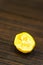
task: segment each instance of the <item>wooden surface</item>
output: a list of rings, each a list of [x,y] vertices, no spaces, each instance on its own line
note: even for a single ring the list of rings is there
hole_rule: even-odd
[[[43,65],[43,0],[0,0],[0,65]],[[29,33],[34,37],[36,42],[36,46],[33,52],[27,54],[23,54],[16,50],[17,49],[13,46],[13,42],[16,34],[21,32],[24,31],[25,31]]]

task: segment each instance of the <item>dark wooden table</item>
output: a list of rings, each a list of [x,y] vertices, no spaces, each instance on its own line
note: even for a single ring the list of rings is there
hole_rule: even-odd
[[[43,0],[0,0],[0,65],[43,65]],[[13,42],[16,34],[22,32],[25,31],[29,33],[34,37],[36,42],[36,46],[34,50],[35,51],[30,52],[32,53],[25,54],[21,53],[18,51],[16,49],[13,45]]]

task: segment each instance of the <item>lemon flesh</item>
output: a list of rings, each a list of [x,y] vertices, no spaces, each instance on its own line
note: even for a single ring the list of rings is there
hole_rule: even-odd
[[[14,46],[21,52],[24,53],[28,53],[32,51],[34,49],[35,45],[35,41],[33,37],[28,33],[27,32],[23,32],[18,34],[15,36],[14,42]]]

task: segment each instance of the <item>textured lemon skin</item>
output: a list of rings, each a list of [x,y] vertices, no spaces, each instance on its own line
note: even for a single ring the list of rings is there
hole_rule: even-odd
[[[23,32],[18,34],[15,36],[14,42],[14,46],[21,52],[24,53],[28,53],[32,51],[34,49],[35,45],[35,41],[33,37],[28,33],[27,32]]]

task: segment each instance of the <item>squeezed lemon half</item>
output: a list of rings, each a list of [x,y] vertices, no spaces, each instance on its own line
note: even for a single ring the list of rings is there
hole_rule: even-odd
[[[34,49],[35,45],[35,41],[33,37],[28,33],[27,32],[23,32],[18,34],[15,36],[14,42],[14,46],[21,52],[24,53],[28,53],[32,51]]]

